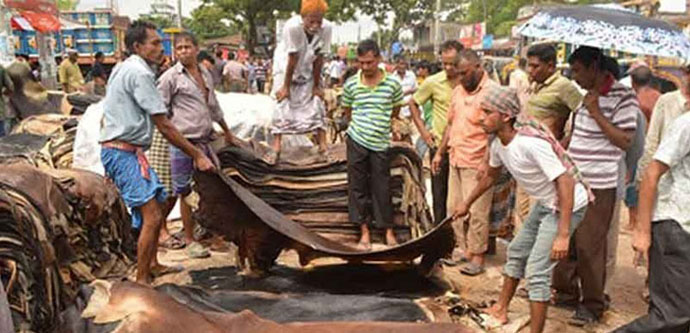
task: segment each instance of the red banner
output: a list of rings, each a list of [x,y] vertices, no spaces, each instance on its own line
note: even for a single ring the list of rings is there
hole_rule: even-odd
[[[55,16],[58,15],[58,11],[57,6],[55,0],[5,0],[5,4],[8,8],[12,8],[16,9],[33,11],[39,13],[45,13],[50,14]]]
[[[60,23],[56,16],[50,14],[44,13],[40,13],[29,11],[24,11],[20,13],[31,25],[36,31],[44,33],[49,32],[55,32],[60,30]]]

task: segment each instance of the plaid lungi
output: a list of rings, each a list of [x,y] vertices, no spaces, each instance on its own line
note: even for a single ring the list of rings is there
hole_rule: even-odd
[[[167,193],[173,193],[172,190],[171,163],[170,156],[169,143],[157,129],[154,129],[152,144],[146,154],[150,165],[156,173],[160,181],[163,185]]]

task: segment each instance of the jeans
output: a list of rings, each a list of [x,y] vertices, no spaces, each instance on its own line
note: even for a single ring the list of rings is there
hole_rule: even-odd
[[[511,241],[507,251],[507,261],[504,267],[504,274],[510,277],[518,279],[526,278],[530,301],[541,302],[548,302],[551,297],[551,280],[552,272],[558,261],[551,259],[551,249],[558,232],[559,213],[550,208],[545,207],[541,203],[537,203],[533,207],[529,216],[522,226],[516,237]],[[583,207],[572,213],[569,233],[571,236],[583,218],[587,207]]]

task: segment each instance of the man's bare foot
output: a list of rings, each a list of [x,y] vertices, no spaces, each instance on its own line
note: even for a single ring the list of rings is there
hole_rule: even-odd
[[[183,266],[167,266],[160,264],[155,264],[157,265],[152,265],[150,269],[150,274],[154,279],[161,276],[168,274],[183,272],[184,268]]]
[[[504,325],[508,323],[508,314],[507,309],[502,307],[498,302],[490,307],[483,311],[488,314],[498,321],[500,324]]]
[[[386,244],[389,246],[397,246],[398,244],[398,243],[393,232],[387,232],[386,235]]]
[[[371,243],[369,242],[361,241],[356,245],[357,249],[364,251],[371,251],[372,247]]]

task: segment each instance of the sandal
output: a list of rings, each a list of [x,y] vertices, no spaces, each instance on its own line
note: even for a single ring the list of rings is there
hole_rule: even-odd
[[[463,274],[470,276],[476,276],[481,274],[485,272],[485,271],[484,267],[478,265],[473,263],[469,263],[460,268],[460,272]]]
[[[469,263],[469,260],[464,256],[462,256],[457,260],[449,258],[444,258],[440,260],[442,264],[452,267],[456,266],[462,263]]]
[[[159,247],[170,250],[178,250],[183,248],[186,246],[185,242],[178,238],[172,235],[171,235],[164,241],[159,243]]]

